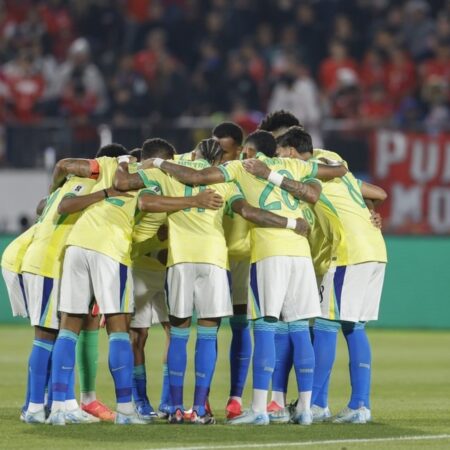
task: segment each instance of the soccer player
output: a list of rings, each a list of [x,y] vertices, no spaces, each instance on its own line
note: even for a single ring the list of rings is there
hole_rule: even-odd
[[[323,276],[320,285],[322,315],[314,323],[314,346],[316,361],[312,402],[316,421],[324,420],[331,416],[328,406],[328,383],[335,355],[337,331],[342,328],[349,352],[352,393],[348,405],[333,420],[338,423],[364,423],[371,419],[370,408],[371,353],[365,329],[365,322],[377,319],[387,257],[384,241],[379,228],[374,225],[365,199],[375,202],[384,201],[386,193],[378,187],[356,180],[350,172],[344,176],[323,184],[322,202],[316,203],[315,210],[326,239],[315,242],[319,271]],[[279,156],[304,160],[323,157],[344,162],[336,153],[323,150],[313,150],[310,136],[299,127],[292,127],[277,139]],[[253,174],[265,178],[269,177],[270,169],[257,162],[247,162],[246,166]],[[281,186],[298,198],[301,187],[296,181],[283,178]],[[299,142],[306,143],[301,148]]]
[[[316,284],[307,240],[286,230],[268,229],[256,227],[251,229],[252,249],[252,258],[249,307],[250,316],[254,319],[253,394],[252,406],[249,411],[231,420],[230,424],[252,424],[265,425],[270,422],[266,410],[267,393],[275,361],[274,322],[282,316],[295,332],[295,343],[296,353],[295,364],[301,401],[298,406],[296,421],[303,423],[311,423],[310,400],[314,357],[308,330],[307,318],[316,316],[320,310]],[[299,202],[272,184],[247,174],[240,161],[233,161],[219,167],[206,168],[200,171],[158,160],[156,165],[182,182],[197,185],[237,181],[250,204],[272,211],[278,211],[291,217],[299,213]],[[275,139],[269,132],[260,131],[250,135],[245,142],[244,151],[250,157],[256,156],[267,161],[273,168],[281,170],[298,179],[314,176],[318,169],[318,164],[276,159],[271,159],[276,149]],[[320,195],[320,186],[312,182],[305,182],[303,192],[304,200],[314,203]],[[342,168],[331,168],[323,166],[320,170],[331,177],[340,175]]]
[[[217,211],[210,211],[194,208],[169,215],[169,250],[167,284],[167,297],[169,306],[171,326],[171,338],[168,355],[168,361],[171,390],[172,414],[169,421],[176,423],[183,421],[183,382],[186,365],[186,349],[192,313],[195,307],[199,321],[196,350],[196,383],[193,412],[191,422],[211,425],[215,421],[205,410],[205,403],[215,366],[217,330],[221,318],[232,314],[226,271],[227,265],[227,250],[222,227],[224,205]],[[271,230],[275,227],[286,228],[287,225],[304,232],[305,221],[295,220],[292,212],[290,220],[249,205],[234,184],[224,184],[222,178],[222,183],[213,184],[212,188],[224,197],[233,211],[256,223],[259,229],[264,226]],[[153,190],[154,194],[189,195],[203,187],[194,187],[181,184],[155,168],[138,171],[142,181]],[[221,160],[222,152],[217,141],[210,139],[201,143],[199,147],[204,156],[213,164]],[[140,209],[152,211],[161,211],[157,195],[146,194],[140,197]],[[129,175],[128,184],[115,185],[121,189],[138,188],[142,185],[135,175]],[[202,173],[196,169],[209,165],[199,160],[195,169],[179,164],[170,164],[197,173]],[[155,164],[165,164],[163,159],[154,159]]]

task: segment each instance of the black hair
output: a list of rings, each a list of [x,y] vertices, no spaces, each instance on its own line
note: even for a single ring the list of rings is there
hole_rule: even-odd
[[[152,138],[148,139],[143,143],[141,153],[141,159],[144,160],[149,158],[153,158],[158,157],[165,159],[172,159],[175,153],[175,149],[172,144],[165,140],[160,138]]]
[[[219,124],[213,129],[212,134],[215,137],[220,139],[229,137],[232,138],[237,145],[242,145],[243,137],[243,131],[241,127],[235,123],[226,121],[228,122],[223,122]]]
[[[199,144],[198,147],[204,159],[208,161],[212,165],[219,159],[221,159],[223,153],[223,149],[217,139],[210,138],[202,140]]]
[[[246,139],[245,144],[250,144],[254,147],[256,151],[264,154],[269,157],[274,157],[276,150],[276,140],[270,132],[263,130],[257,130],[249,135]]]
[[[261,122],[258,127],[258,129],[273,132],[281,128],[288,128],[292,126],[299,126],[302,128],[304,128],[297,118],[291,113],[287,111],[283,110],[279,110],[274,112],[267,115]]]
[[[113,143],[102,146],[99,150],[98,150],[95,156],[96,158],[103,157],[116,157],[124,155],[127,155],[128,153],[127,149],[122,145],[117,143]]]
[[[313,148],[312,141],[311,137],[305,130],[298,126],[294,126],[289,128],[286,132],[279,136],[276,140],[277,146],[282,147],[291,147],[295,148],[298,153],[313,153]]]
[[[129,154],[137,159],[137,162],[140,162],[141,160],[141,153],[142,153],[140,148],[135,148],[129,152]]]

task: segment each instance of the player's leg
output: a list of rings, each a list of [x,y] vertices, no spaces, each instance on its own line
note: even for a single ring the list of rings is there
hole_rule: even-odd
[[[181,263],[169,267],[167,271],[166,282],[166,297],[169,311],[170,329],[170,341],[167,356],[167,364],[169,376],[170,394],[170,414],[168,419],[169,423],[182,423],[184,420],[184,409],[183,396],[184,380],[187,362],[187,343],[189,338],[192,312],[194,305],[193,301],[194,297],[194,271],[193,264]]]
[[[169,375],[167,363],[167,357],[170,341],[170,323],[167,321],[163,321],[161,324],[164,330],[166,338],[165,345],[165,351],[163,359],[163,374],[162,387],[160,401],[158,409],[158,414],[160,418],[168,418],[169,413],[170,395],[170,390]],[[166,313],[168,318],[167,311]]]
[[[314,354],[309,327],[309,319],[320,315],[320,302],[317,290],[317,284],[311,259],[303,257],[286,257],[285,270],[290,273],[287,296],[282,309],[282,317],[288,322],[289,334],[293,348],[293,360],[298,388],[298,400],[293,418],[293,422],[305,425],[312,424],[311,402],[314,368]]]
[[[242,414],[242,394],[246,381],[251,360],[252,347],[250,323],[247,317],[248,287],[249,281],[249,260],[242,261],[230,261],[232,289],[233,315],[230,319],[230,326],[232,333],[229,358],[230,362],[230,393],[226,408],[228,420]]]

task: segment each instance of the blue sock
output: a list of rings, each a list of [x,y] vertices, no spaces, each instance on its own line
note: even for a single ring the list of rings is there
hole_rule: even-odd
[[[160,405],[168,405],[170,402],[170,393],[169,374],[167,364],[166,362],[164,365],[163,363],[163,375],[162,390],[161,394]]]
[[[68,385],[68,389],[66,395],[66,401],[69,400],[74,400],[76,399],[75,388],[75,371],[71,371],[73,372],[70,375]]]
[[[195,388],[193,408],[199,416],[203,416],[206,412],[205,407],[211,381],[214,373],[217,356],[217,337],[218,327],[207,327],[199,325],[197,327],[197,337],[195,353]]]
[[[187,353],[186,348],[190,332],[190,328],[171,327],[170,332],[170,341],[167,358],[167,364],[169,372],[170,394],[170,409],[172,413],[179,409],[183,410],[183,391],[184,379],[187,362]]]
[[[30,400],[30,371],[28,366],[27,381],[27,383],[26,394],[24,403],[22,407],[22,412],[23,412],[27,411],[29,402]]]
[[[133,369],[133,355],[128,333],[122,332],[112,332],[109,336],[109,368],[114,381],[116,398],[117,403],[127,403],[132,401]]]
[[[276,323],[267,321],[262,318],[254,321],[254,325],[253,329],[254,333],[253,375],[253,389],[268,390],[275,365],[275,339],[274,339]]]
[[[243,391],[246,381],[250,364],[252,352],[252,343],[251,338],[250,325],[246,315],[236,315],[230,318],[230,325],[232,333],[232,337],[229,356],[230,362],[230,379],[231,383],[229,396],[242,397]]]
[[[276,357],[275,366],[272,378],[272,391],[287,393],[287,390],[289,374],[293,363],[293,350],[289,334],[289,328],[286,322],[279,321],[276,325],[275,332],[275,353]]]
[[[74,370],[75,362],[75,350],[78,337],[76,333],[65,329],[61,329],[55,342],[52,359],[52,372],[51,377],[52,381],[53,401],[59,401],[64,402],[69,389],[70,379]]]
[[[144,364],[140,364],[142,365],[134,366],[133,371],[133,398],[136,403],[140,403],[147,400],[147,395],[146,388],[147,384],[146,373],[146,369]]]
[[[347,343],[349,354],[349,364],[351,385],[352,389],[351,398],[348,407],[352,409],[357,409],[363,406],[370,409],[370,404],[371,368],[371,351],[369,342],[366,333],[364,323],[360,323],[342,322],[342,329]]]
[[[289,336],[291,340],[293,348],[293,361],[299,393],[312,391],[314,370],[314,352],[311,340],[309,325],[309,320],[298,320],[288,323],[289,329]]]
[[[47,384],[47,379],[48,369],[50,364],[52,352],[54,346],[54,342],[50,340],[40,339],[34,339],[33,345],[29,359],[29,402],[40,404],[44,404],[45,392]]]
[[[52,384],[51,369],[51,362],[50,360],[49,372],[48,370],[47,379],[47,404],[46,406],[50,411],[51,409],[53,398]]]
[[[314,329],[314,342],[313,342],[315,357],[315,366],[312,399],[312,403],[323,408],[328,407],[328,391],[330,376],[334,362],[336,353],[337,334],[340,328],[340,322],[322,319],[319,318],[315,320]]]

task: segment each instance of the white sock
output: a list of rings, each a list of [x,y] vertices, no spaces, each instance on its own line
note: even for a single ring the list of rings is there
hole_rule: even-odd
[[[40,404],[29,402],[27,411],[31,413],[35,413],[44,409],[44,404]]]
[[[134,413],[134,409],[133,404],[132,402],[127,402],[123,403],[117,403],[117,412],[122,413],[120,414],[130,415]]]
[[[80,402],[85,405],[86,405],[96,400],[96,392],[94,391],[90,391],[88,392],[81,392],[80,398]]]
[[[304,392],[299,392],[299,397],[296,409],[297,413],[299,413],[310,409],[311,403],[311,401],[312,391],[302,391]]]
[[[266,390],[257,389],[253,389],[253,393],[252,406],[253,411],[258,413],[267,412],[267,399],[268,391]]]
[[[58,410],[60,410],[64,411],[65,409],[65,402],[63,401],[57,401],[53,400],[52,404],[51,411],[54,412]]]
[[[69,399],[71,400],[67,400],[63,403],[65,403],[65,410],[68,411],[72,411],[79,408],[78,401],[77,403],[76,399]]]
[[[234,396],[230,396],[229,400],[236,400],[241,406],[242,404],[242,398],[240,397]]]
[[[284,392],[276,391],[272,391],[272,401],[274,401],[280,406],[284,408],[285,406],[285,396]]]

